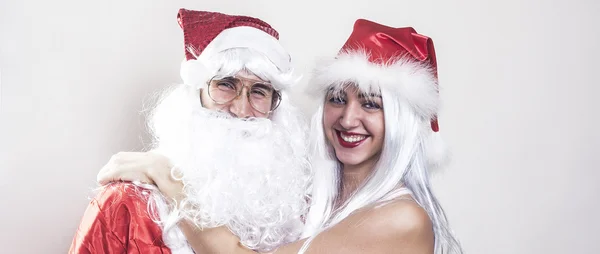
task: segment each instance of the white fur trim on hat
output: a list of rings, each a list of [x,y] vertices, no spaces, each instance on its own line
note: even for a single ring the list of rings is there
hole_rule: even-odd
[[[401,57],[391,60],[384,64],[376,64],[369,61],[369,54],[362,50],[341,52],[336,58],[324,61],[316,68],[311,85],[311,89],[318,94],[323,94],[323,92],[332,87],[338,87],[350,82],[356,85],[363,91],[370,91],[377,92],[378,89],[384,87],[389,91],[393,91],[395,95],[407,105],[409,105],[414,109],[416,113],[428,119],[432,119],[436,114],[438,109],[439,103],[437,80],[432,70],[428,65],[403,57]]]
[[[214,55],[228,49],[237,48],[248,48],[263,54],[278,68],[283,72],[287,72],[291,67],[291,60],[290,56],[276,38],[259,29],[246,26],[240,26],[224,30],[210,42],[198,57],[198,60],[208,60]]]

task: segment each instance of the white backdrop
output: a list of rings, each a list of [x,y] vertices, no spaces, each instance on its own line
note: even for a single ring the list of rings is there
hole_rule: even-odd
[[[114,152],[143,149],[145,137],[143,103],[150,93],[179,80],[178,69],[183,56],[182,35],[176,21],[177,8],[201,9],[259,16],[280,31],[282,41],[290,52],[299,72],[308,73],[316,57],[335,54],[350,32],[355,18],[366,18],[392,26],[412,26],[435,40],[444,108],[441,117],[441,131],[453,148],[454,163],[435,179],[435,188],[467,253],[529,254],[600,253],[600,218],[600,167],[598,121],[600,105],[597,77],[600,55],[600,3],[593,0],[474,0],[368,1],[324,0],[286,1],[274,0],[164,1],[0,0],[0,205],[0,244],[3,253],[66,253],[85,206],[97,172]],[[293,98],[309,114],[314,108],[312,101],[300,94]]]

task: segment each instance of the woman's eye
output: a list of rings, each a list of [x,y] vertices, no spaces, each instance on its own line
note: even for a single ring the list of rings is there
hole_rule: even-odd
[[[374,110],[381,109],[381,106],[377,103],[370,101],[369,102],[365,102],[362,106],[368,109],[372,109]]]
[[[337,97],[330,97],[329,102],[333,103],[334,104],[341,104],[345,103],[345,100],[343,98]]]

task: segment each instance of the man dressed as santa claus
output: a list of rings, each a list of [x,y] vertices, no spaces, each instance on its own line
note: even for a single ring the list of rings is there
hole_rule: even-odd
[[[88,206],[72,243],[69,253],[193,253],[185,238],[184,231],[226,226],[241,239],[241,244],[258,251],[269,251],[282,244],[297,240],[301,233],[303,224],[301,216],[307,212],[311,175],[307,155],[306,138],[307,130],[301,114],[291,105],[286,93],[295,82],[289,55],[279,43],[277,31],[268,24],[256,18],[182,9],[178,12],[178,23],[183,28],[186,58],[180,70],[184,84],[169,88],[163,93],[147,121],[154,141],[152,153],[162,155],[172,168],[168,175],[152,170],[158,162],[148,163],[147,175],[137,175],[131,179],[143,179],[138,183],[117,182],[104,185]],[[101,170],[102,179],[110,179],[114,168],[140,167],[135,156],[146,156],[147,153],[119,153]],[[178,190],[159,190],[156,186],[167,186],[150,181],[173,181],[183,186],[183,194]]]

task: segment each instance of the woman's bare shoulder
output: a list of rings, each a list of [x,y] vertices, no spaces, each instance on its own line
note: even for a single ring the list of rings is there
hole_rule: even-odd
[[[384,239],[389,239],[388,244],[394,245],[394,248],[412,253],[426,253],[433,251],[434,239],[433,226],[428,214],[420,205],[410,198],[401,198],[389,202],[385,204],[363,209],[352,216],[348,218],[362,224],[362,230],[364,230],[364,237],[370,238],[373,243],[380,242]]]
[[[424,231],[431,230],[432,224],[427,212],[417,203],[411,197],[403,197],[381,204],[379,204],[363,208],[355,212],[347,218],[348,222],[354,221],[356,222],[360,221],[363,222],[368,221],[373,228],[379,231],[384,230],[386,233],[401,234],[409,233],[417,231]]]

